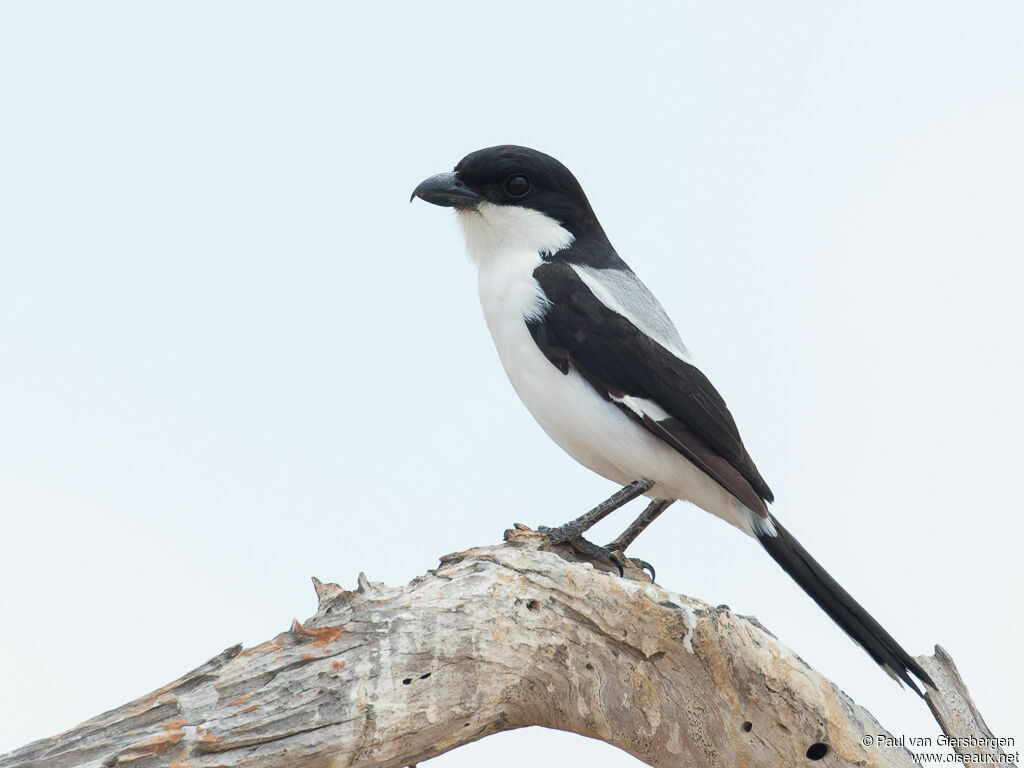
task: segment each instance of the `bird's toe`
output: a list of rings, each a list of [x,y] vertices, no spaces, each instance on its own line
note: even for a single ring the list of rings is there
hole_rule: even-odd
[[[595,544],[586,539],[571,524],[554,528],[543,526],[538,526],[537,531],[545,534],[548,538],[552,545],[567,544],[576,552],[588,558],[610,562],[618,569],[620,577],[624,575],[624,568],[622,560],[613,552],[607,548]]]

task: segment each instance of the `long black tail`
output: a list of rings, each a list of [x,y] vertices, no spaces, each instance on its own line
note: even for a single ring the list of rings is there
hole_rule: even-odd
[[[874,618],[814,559],[794,537],[773,518],[777,536],[758,533],[757,538],[771,556],[832,619],[880,665],[892,676],[905,682],[919,695],[924,696],[909,674],[911,673],[928,686],[934,687],[932,680],[920,666]]]

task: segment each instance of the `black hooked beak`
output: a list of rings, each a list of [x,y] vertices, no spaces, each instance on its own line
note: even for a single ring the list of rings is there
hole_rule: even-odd
[[[417,197],[436,205],[461,209],[475,209],[479,203],[483,200],[483,196],[469,188],[461,181],[457,173],[449,172],[435,175],[428,178],[417,186],[410,197],[410,202]]]

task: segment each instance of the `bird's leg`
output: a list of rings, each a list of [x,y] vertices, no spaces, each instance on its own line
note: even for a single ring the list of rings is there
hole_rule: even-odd
[[[593,557],[603,557],[615,564],[622,576],[623,570],[621,561],[609,550],[585,540],[582,534],[609,514],[648,490],[655,484],[653,480],[638,480],[624,487],[603,502],[579,517],[557,528],[539,527],[538,530],[546,534],[553,544],[567,543],[580,553]]]
[[[558,538],[561,542],[580,536],[609,514],[648,490],[654,485],[654,481],[648,480],[638,480],[622,488],[606,500],[579,517],[557,528],[542,527],[538,529]]]
[[[626,549],[674,500],[670,499],[653,499],[644,510],[629,527],[612,542],[605,547],[612,552],[624,553]],[[632,563],[641,569],[649,571],[653,582],[655,578],[655,571],[652,565],[637,558],[628,558]]]
[[[623,533],[608,545],[608,549],[624,552],[635,540],[674,500],[670,499],[654,499]]]

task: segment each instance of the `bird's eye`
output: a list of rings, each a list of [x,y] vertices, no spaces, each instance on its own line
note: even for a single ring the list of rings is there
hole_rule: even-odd
[[[504,190],[510,196],[516,198],[522,197],[530,191],[531,187],[530,181],[524,175],[516,175],[507,179],[504,184]]]

